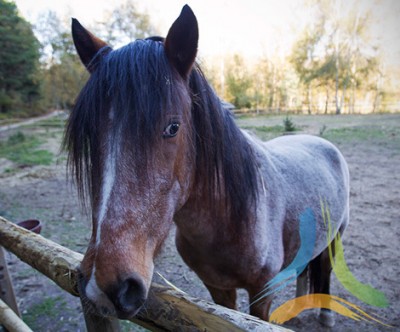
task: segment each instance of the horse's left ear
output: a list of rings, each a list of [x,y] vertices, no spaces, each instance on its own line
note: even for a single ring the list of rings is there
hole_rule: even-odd
[[[197,20],[193,12],[189,6],[185,5],[182,10],[180,15],[172,25],[165,40],[165,47],[167,56],[169,60],[183,78],[186,79],[191,69],[197,55],[198,41],[199,36]]]
[[[95,66],[93,60],[96,55],[101,48],[108,46],[106,42],[95,36],[90,32],[83,27],[77,19],[73,18],[72,21],[72,35],[75,46],[78,54],[82,62],[90,73],[94,72]]]

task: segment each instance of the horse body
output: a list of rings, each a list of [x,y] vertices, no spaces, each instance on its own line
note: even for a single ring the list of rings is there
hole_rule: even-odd
[[[246,288],[253,302],[269,280],[292,261],[300,246],[299,216],[306,209],[311,209],[316,217],[316,238],[310,263],[311,291],[329,294],[330,265],[326,247],[330,241],[321,214],[321,200],[328,205],[332,216],[332,236],[344,230],[348,222],[349,183],[347,166],[340,152],[331,144],[321,138],[299,135],[283,137],[264,143],[236,126],[231,114],[222,108],[220,101],[194,62],[197,50],[198,34],[197,21],[189,7],[185,6],[180,16],[172,26],[165,40],[158,38],[137,41],[114,51],[74,20],[73,37],[80,58],[92,75],[78,98],[67,125],[65,144],[69,151],[69,162],[75,175],[81,195],[88,194],[92,209],[93,228],[91,240],[81,265],[80,293],[82,298],[93,306],[97,313],[125,318],[136,314],[146,300],[154,268],[153,259],[161,247],[174,220],[177,226],[176,242],[179,253],[204,282],[216,302],[235,309],[236,288]],[[267,320],[271,301],[270,295],[249,308],[252,314]]]
[[[257,207],[250,219],[245,230],[237,224],[224,225],[224,229],[229,231],[215,232],[222,220],[213,220],[213,216],[207,213],[207,207],[196,208],[198,198],[190,198],[187,204],[175,216],[177,227],[176,241],[179,252],[186,262],[201,278],[211,292],[226,291],[234,292],[235,288],[244,288],[250,292],[251,302],[256,300],[268,281],[292,261],[299,248],[299,216],[306,208],[310,208],[316,213],[318,237],[314,246],[313,258],[321,254],[334,238],[327,238],[328,230],[321,215],[321,200],[325,200],[330,209],[333,222],[333,235],[338,231],[343,232],[349,221],[348,197],[349,179],[347,164],[339,151],[331,143],[318,137],[303,135],[281,137],[264,143],[244,132],[244,134],[256,152],[259,171],[259,180],[262,184],[259,189]],[[234,297],[230,296],[218,302],[235,309]],[[215,293],[214,297],[217,301],[222,297]],[[263,312],[263,318],[267,318]]]

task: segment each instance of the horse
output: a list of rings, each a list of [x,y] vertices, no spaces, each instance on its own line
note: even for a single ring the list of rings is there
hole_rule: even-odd
[[[64,145],[68,152],[68,166],[74,177],[81,200],[91,205],[92,233],[88,247],[80,266],[79,295],[100,315],[128,318],[136,315],[145,304],[153,275],[155,258],[174,223],[176,227],[176,246],[185,263],[197,273],[216,303],[232,309],[236,309],[236,289],[241,288],[249,292],[250,314],[268,321],[272,295],[258,299],[266,284],[292,261],[300,245],[298,217],[306,209],[311,209],[315,217],[315,243],[308,266],[311,292],[329,294],[331,267],[327,249],[337,232],[343,233],[349,221],[349,173],[345,159],[334,145],[319,137],[304,135],[288,135],[265,142],[238,127],[231,112],[224,108],[196,61],[199,33],[197,19],[187,4],[169,30],[166,38],[156,37],[141,39],[115,50],[82,26],[75,18],[72,22],[72,35],[78,55],[91,75],[79,94],[66,126]],[[321,198],[329,206],[332,226],[330,239],[321,216]],[[307,291],[304,271],[298,281],[298,295]],[[332,324],[331,311],[320,313],[327,324]]]

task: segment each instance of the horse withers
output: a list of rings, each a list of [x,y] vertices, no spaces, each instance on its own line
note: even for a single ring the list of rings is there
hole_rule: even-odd
[[[174,222],[177,226],[176,245],[185,262],[198,274],[210,292],[215,302],[236,309],[236,288],[245,288],[250,298],[250,313],[268,321],[272,295],[257,301],[266,284],[292,261],[300,247],[299,216],[306,209],[313,211],[316,222],[310,225],[316,234],[308,264],[312,277],[310,288],[312,292],[329,294],[329,281],[331,269],[327,247],[337,232],[342,233],[349,221],[349,175],[345,160],[335,146],[320,138],[303,135],[286,136],[264,143],[237,127],[230,112],[224,109],[195,61],[198,44],[198,25],[192,10],[186,5],[177,20],[173,23],[165,39],[157,37],[135,41],[115,51],[74,20],[72,24],[73,39],[79,56],[91,75],[78,97],[67,124],[65,145],[69,152],[69,164],[75,177],[82,200],[89,199],[92,213],[92,236],[81,266],[80,295],[101,315],[112,315],[124,318],[136,315],[146,301],[154,269],[154,260]],[[329,206],[332,223],[332,237],[328,238],[321,211],[321,199]],[[322,312],[326,324],[333,323],[329,312]]]

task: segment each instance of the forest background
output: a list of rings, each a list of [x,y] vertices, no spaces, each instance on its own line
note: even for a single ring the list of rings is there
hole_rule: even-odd
[[[324,1],[303,0],[313,18],[311,23],[298,31],[290,51],[284,55],[277,46],[257,56],[248,57],[236,51],[210,55],[200,55],[199,60],[209,80],[220,97],[242,112],[329,114],[395,112],[400,110],[400,67],[385,60],[385,51],[371,33],[374,17],[374,12],[359,9],[363,1]],[[57,12],[49,10],[43,12],[31,23],[24,18],[13,1],[0,0],[0,120],[23,117],[30,117],[57,109],[71,109],[78,94],[88,76],[79,60],[72,42],[70,30],[70,17],[61,17]],[[167,31],[160,31],[149,13],[141,10],[136,2],[128,0],[106,13],[88,28],[112,46],[121,46],[136,39],[156,35],[165,35]]]

